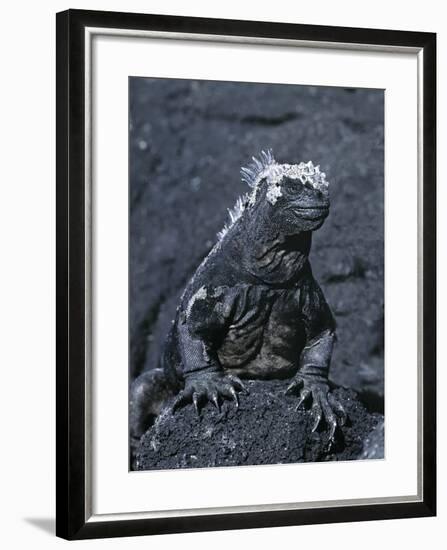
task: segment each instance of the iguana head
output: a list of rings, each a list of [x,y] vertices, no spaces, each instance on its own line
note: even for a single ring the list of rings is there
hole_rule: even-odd
[[[262,151],[259,158],[254,157],[250,165],[241,169],[242,180],[251,187],[251,191],[239,199],[234,209],[230,211],[230,225],[225,227],[219,236],[222,237],[237,220],[244,214],[244,219],[248,217],[253,219],[253,223],[274,227],[283,235],[287,236],[315,230],[321,227],[329,213],[329,201],[328,184],[325,174],[311,162],[295,164],[280,164],[275,161],[272,151]]]

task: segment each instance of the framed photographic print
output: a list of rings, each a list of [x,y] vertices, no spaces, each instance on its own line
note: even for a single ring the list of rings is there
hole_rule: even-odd
[[[436,104],[436,39],[435,34],[121,13],[69,10],[57,16],[57,535],[73,539],[426,516],[436,514],[435,262]]]

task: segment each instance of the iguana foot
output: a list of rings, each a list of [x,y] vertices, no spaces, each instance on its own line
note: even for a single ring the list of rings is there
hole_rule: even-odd
[[[329,428],[329,436],[328,441],[329,447],[334,443],[337,427],[342,426],[346,423],[347,415],[344,408],[330,392],[329,386],[326,381],[308,375],[298,374],[287,388],[286,394],[299,393],[299,399],[296,410],[312,401],[311,411],[314,419],[314,423],[311,432],[315,432],[323,419],[327,424]]]
[[[239,401],[238,392],[249,394],[246,388],[237,376],[220,372],[201,372],[196,374],[190,374],[186,379],[185,387],[178,395],[171,406],[172,413],[175,413],[177,409],[190,403],[193,403],[197,414],[200,415],[200,406],[207,401],[211,402],[216,408],[220,412],[221,399],[229,399],[233,400],[237,409],[239,406]]]

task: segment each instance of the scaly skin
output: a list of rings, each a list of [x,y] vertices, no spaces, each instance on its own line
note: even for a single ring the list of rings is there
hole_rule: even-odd
[[[329,212],[329,197],[326,184],[319,184],[318,176],[299,179],[283,165],[277,165],[270,154],[263,153],[262,162],[255,159],[255,165],[245,171],[254,190],[240,201],[236,220],[223,233],[211,252],[198,268],[184,291],[166,342],[160,368],[143,373],[134,383],[131,390],[131,432],[135,440],[145,431],[150,417],[159,413],[169,395],[176,395],[172,405],[172,414],[179,407],[192,403],[198,412],[204,402],[209,401],[219,409],[222,399],[233,399],[237,408],[240,394],[246,391],[241,378],[293,378],[286,391],[297,396],[297,408],[311,404],[315,431],[323,418],[329,426],[329,441],[333,441],[338,425],[344,425],[346,413],[330,392],[328,375],[335,334],[335,321],[321,289],[313,277],[309,261],[312,232],[320,228]],[[282,169],[279,177],[275,171],[278,166]]]

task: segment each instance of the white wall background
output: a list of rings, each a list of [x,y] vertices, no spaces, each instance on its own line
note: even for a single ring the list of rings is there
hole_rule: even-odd
[[[54,114],[55,12],[70,8],[96,9],[333,25],[427,31],[438,32],[438,56],[439,246],[439,281],[447,281],[447,223],[445,179],[447,164],[441,152],[446,151],[447,111],[444,99],[447,95],[447,22],[440,0],[421,2],[378,0],[367,4],[353,0],[322,0],[313,2],[228,0],[214,3],[204,0],[123,1],[111,0],[23,2],[7,2],[2,7],[0,108],[1,170],[0,232],[2,260],[0,275],[1,392],[0,397],[1,424],[0,543],[6,549],[24,548],[49,549],[69,544],[52,535],[54,512],[54,445],[55,301],[54,214],[55,192],[54,175],[55,155]],[[395,544],[410,550],[430,545],[435,548],[443,548],[447,534],[447,405],[441,394],[447,385],[445,335],[447,328],[447,291],[439,285],[439,376],[439,513],[437,518],[180,535],[78,542],[77,546],[99,548],[142,548],[173,549],[178,547],[217,550],[248,545],[261,549],[279,547],[324,549],[374,549]]]

